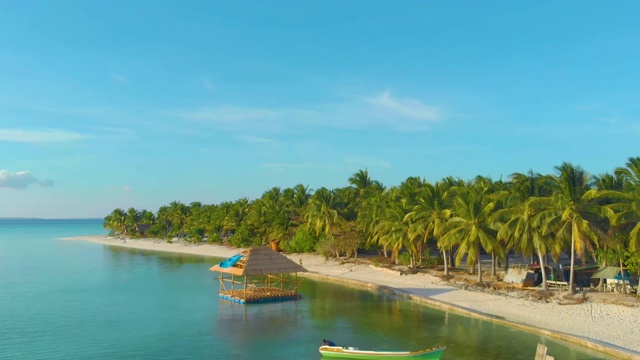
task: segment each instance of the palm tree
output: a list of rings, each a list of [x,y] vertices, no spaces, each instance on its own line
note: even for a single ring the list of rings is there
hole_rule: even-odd
[[[530,255],[534,253],[538,254],[541,271],[543,289],[548,290],[546,277],[545,258],[543,254],[547,254],[547,238],[542,233],[539,225],[534,220],[539,212],[535,207],[533,202],[525,201],[508,208],[497,210],[493,217],[498,221],[504,222],[500,227],[497,235],[497,239],[517,248],[522,255]]]
[[[127,231],[127,233],[132,232],[134,232],[134,228],[136,224],[140,221],[140,212],[134,208],[132,207],[127,210],[127,212],[125,218],[125,224]]]
[[[551,177],[558,188],[551,198],[536,198],[531,200],[533,208],[541,209],[533,223],[541,226],[541,231],[546,235],[555,234],[555,242],[570,241],[570,252],[571,261],[570,266],[570,277],[569,282],[571,295],[575,293],[574,278],[575,257],[576,253],[584,259],[587,249],[592,249],[592,244],[597,243],[598,233],[602,231],[596,227],[597,222],[608,216],[612,215],[612,211],[594,201],[597,191],[589,189],[589,174],[579,166],[575,166],[566,162],[555,168],[558,176]]]
[[[385,232],[382,229],[382,223],[385,218],[387,209],[390,202],[388,190],[375,193],[366,199],[362,206],[357,218],[356,223],[358,230],[363,234],[365,244],[370,245],[382,246],[382,250],[384,257],[387,257],[387,250],[385,244],[379,240]]]
[[[113,209],[112,213],[105,217],[103,225],[104,229],[109,229],[115,232],[119,232],[122,235],[126,235],[127,233],[125,222],[126,217],[126,213],[122,209],[118,208],[114,210]]]
[[[625,190],[629,191],[633,191],[640,186],[640,157],[630,157],[627,162],[625,167],[619,167],[615,169],[614,174],[619,177],[623,178],[625,182]]]
[[[495,236],[496,232],[492,227],[491,216],[495,208],[496,204],[488,194],[488,189],[472,186],[456,187],[453,202],[454,216],[445,223],[442,228],[443,235],[441,240],[444,246],[459,246],[455,257],[458,265],[466,255],[468,266],[477,262],[478,270],[478,282],[482,282],[481,247],[487,252],[500,254],[500,250]]]
[[[415,267],[417,260],[417,254],[420,250],[415,241],[415,237],[410,236],[410,231],[412,224],[411,217],[409,215],[413,209],[413,206],[407,198],[397,198],[386,209],[384,218],[380,224],[380,229],[385,233],[380,237],[380,241],[392,249],[392,258],[397,264],[399,252],[404,248],[408,249],[410,256],[410,266]]]
[[[338,209],[340,205],[337,198],[333,192],[323,187],[317,190],[310,198],[307,207],[305,216],[309,230],[313,232],[316,236],[327,235],[331,235],[334,230],[345,221],[339,213]]]
[[[426,182],[416,200],[411,213],[407,215],[413,223],[410,230],[412,236],[418,236],[424,244],[429,238],[435,238],[443,253],[444,265],[444,275],[448,277],[449,271],[447,249],[440,241],[441,229],[443,225],[452,216],[452,211],[449,207],[448,200],[448,189],[445,184],[438,182],[431,184]]]

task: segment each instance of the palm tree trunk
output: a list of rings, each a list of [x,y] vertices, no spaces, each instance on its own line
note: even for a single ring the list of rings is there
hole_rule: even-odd
[[[505,265],[504,270],[507,271],[508,271],[509,267],[509,251],[507,251],[505,255]]]
[[[491,277],[494,278],[495,278],[496,274],[496,260],[497,260],[494,254],[492,252],[491,257],[492,255],[492,260]]]
[[[623,266],[624,266],[623,263],[622,259],[620,259],[621,275],[622,286],[622,290],[623,294],[628,295],[626,283],[624,282],[625,276],[625,274]]]
[[[569,288],[569,292],[571,295],[575,294],[574,279],[574,273],[575,253],[575,240],[572,233],[571,246],[571,254],[570,271]]]
[[[445,276],[449,276],[449,270],[447,258],[447,252],[445,248],[443,248],[443,252],[444,268],[444,274]]]
[[[542,277],[542,286],[544,290],[548,290],[548,288],[546,276],[546,267],[543,255],[539,249],[538,250],[538,256],[540,260],[541,273]]]
[[[481,258],[482,257],[478,256],[478,282],[482,282],[482,273],[481,262]]]

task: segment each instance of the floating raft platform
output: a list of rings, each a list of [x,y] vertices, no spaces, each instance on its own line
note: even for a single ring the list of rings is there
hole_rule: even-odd
[[[301,265],[294,262],[283,255],[267,247],[256,247],[247,249],[238,254],[211,267],[211,271],[219,273],[220,290],[219,297],[226,300],[241,304],[249,304],[296,300],[300,298],[297,290],[301,280],[297,278],[297,273],[307,271]]]
[[[255,289],[251,289],[246,291],[242,290],[238,290],[222,291],[219,293],[219,297],[226,300],[241,304],[249,304],[262,303],[298,300],[301,296],[294,291],[288,291],[275,288],[271,288],[267,289],[263,288],[259,288]]]

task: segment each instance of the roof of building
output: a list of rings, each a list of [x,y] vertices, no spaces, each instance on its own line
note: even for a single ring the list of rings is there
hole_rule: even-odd
[[[241,258],[228,267],[224,267],[224,261],[210,268],[211,271],[225,273],[242,276],[248,276],[271,275],[286,273],[304,272],[308,271],[303,267],[282,254],[273,250],[268,247],[262,246],[249,248],[240,252]]]

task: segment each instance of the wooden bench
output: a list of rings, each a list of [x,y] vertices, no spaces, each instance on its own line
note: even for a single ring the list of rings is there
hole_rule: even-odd
[[[549,289],[568,290],[569,288],[568,282],[561,281],[547,280],[547,284],[549,288]]]

